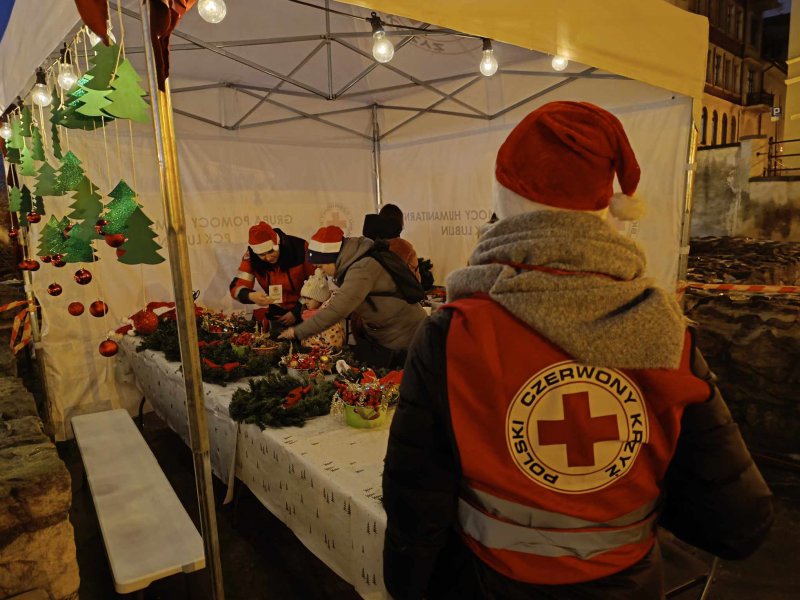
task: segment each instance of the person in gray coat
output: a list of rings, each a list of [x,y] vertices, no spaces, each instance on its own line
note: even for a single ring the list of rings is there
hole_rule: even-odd
[[[334,294],[326,308],[307,321],[285,331],[280,337],[303,339],[319,333],[355,313],[363,322],[363,331],[357,336],[356,357],[374,366],[401,367],[405,360],[406,352],[420,323],[425,319],[426,313],[420,304],[410,304],[401,296],[391,275],[380,263],[368,255],[374,243],[365,237],[345,238],[342,230],[334,225],[319,229],[309,243],[309,262],[319,266],[326,275],[334,277],[339,288]]]

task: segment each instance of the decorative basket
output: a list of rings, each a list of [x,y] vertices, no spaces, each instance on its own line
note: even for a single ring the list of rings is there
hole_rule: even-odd
[[[344,407],[346,424],[355,428],[370,429],[382,426],[386,421],[388,412],[384,406],[372,407],[368,407],[345,405]]]

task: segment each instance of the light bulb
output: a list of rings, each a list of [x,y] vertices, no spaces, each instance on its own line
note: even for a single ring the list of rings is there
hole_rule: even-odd
[[[215,24],[220,22],[225,18],[227,10],[224,0],[200,0],[198,4],[198,12],[202,19],[209,23]]]
[[[489,77],[495,74],[498,69],[498,63],[494,55],[494,52],[492,48],[483,50],[483,57],[480,63],[480,71],[484,76]]]
[[[73,69],[72,65],[68,63],[61,63],[59,69],[59,74],[57,78],[58,85],[65,91],[70,91],[77,81],[78,78]]]
[[[2,126],[0,126],[0,137],[7,141],[10,140],[13,135],[13,130],[8,122],[3,122]]]
[[[569,64],[569,60],[562,56],[557,55],[552,58],[551,65],[554,70],[559,72],[565,70]]]
[[[393,58],[395,50],[393,44],[386,36],[385,31],[379,30],[373,33],[374,42],[372,52],[374,59],[380,63],[388,63]]]
[[[45,84],[41,83],[37,83],[32,90],[31,96],[33,101],[37,106],[44,107],[50,105],[53,99],[51,92]]]
[[[86,32],[87,30],[88,39],[91,47],[95,46],[101,42],[101,38],[97,35],[91,30],[87,27]],[[108,37],[111,43],[116,43],[116,39],[112,31],[108,28],[107,33]]]

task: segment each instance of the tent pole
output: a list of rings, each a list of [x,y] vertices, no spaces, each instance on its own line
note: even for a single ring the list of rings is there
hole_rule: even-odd
[[[682,218],[679,261],[677,280],[678,287],[687,278],[688,270],[688,260],[690,245],[691,223],[691,216],[693,204],[693,192],[696,168],[697,135],[697,131],[694,120],[692,118],[687,154],[686,177],[685,187],[684,208]]]
[[[373,168],[374,180],[375,202],[376,212],[380,211],[382,204],[381,158],[381,153],[380,134],[378,118],[378,104],[372,104],[372,130],[373,152]]]
[[[175,298],[179,343],[186,395],[190,443],[192,451],[203,541],[213,600],[224,600],[224,594],[209,449],[209,443],[196,324],[184,210],[182,200],[171,102],[168,79],[165,83],[163,92],[158,89],[153,49],[149,42],[151,38],[149,1],[143,0],[141,11],[141,19],[151,101],[156,148],[159,165],[161,194],[166,226],[166,233]]]

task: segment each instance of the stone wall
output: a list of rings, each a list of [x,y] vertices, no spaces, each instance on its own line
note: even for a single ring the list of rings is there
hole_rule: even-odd
[[[33,398],[13,372],[0,373],[0,599],[36,589],[44,590],[51,600],[72,600],[78,598],[79,578],[73,529],[69,521],[69,511],[71,503],[71,478],[65,466],[58,457],[55,446],[43,432]],[[15,362],[4,357],[0,364],[15,368]],[[0,355],[10,353],[5,343],[1,345]]]
[[[800,295],[765,295],[691,290],[684,298],[687,315],[699,324],[698,345],[718,378],[718,385],[750,445],[755,448],[782,453],[800,453],[800,316]],[[689,280],[705,282],[800,285],[800,244],[729,238],[693,239],[689,265]]]

